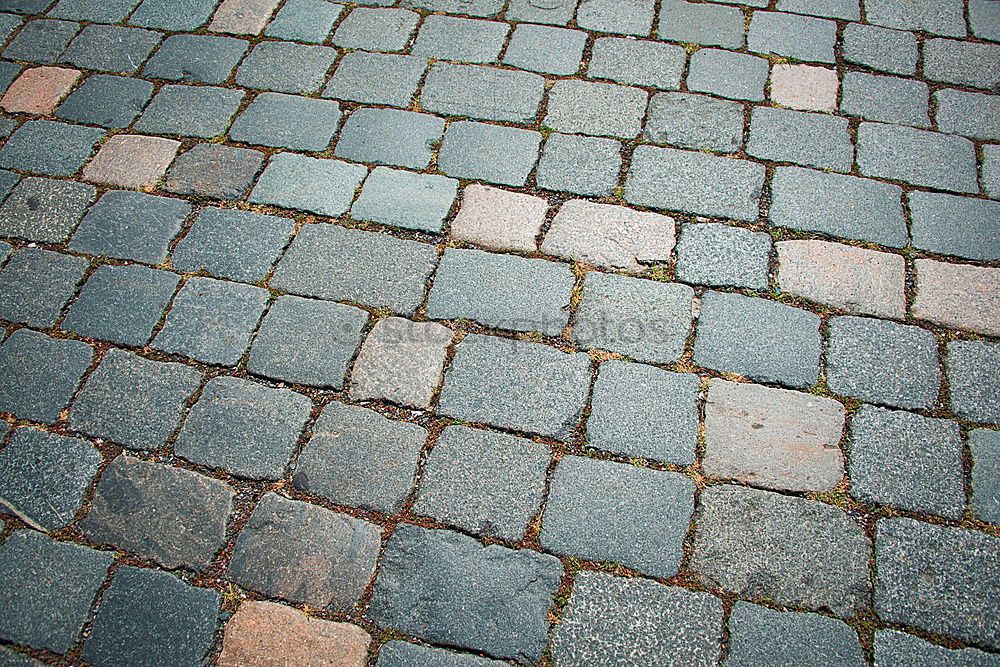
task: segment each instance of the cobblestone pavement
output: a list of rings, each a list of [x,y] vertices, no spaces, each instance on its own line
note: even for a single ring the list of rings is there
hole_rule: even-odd
[[[477,665],[1000,665],[1000,3],[995,0],[221,0],[0,0],[0,326],[0,664],[468,666]]]

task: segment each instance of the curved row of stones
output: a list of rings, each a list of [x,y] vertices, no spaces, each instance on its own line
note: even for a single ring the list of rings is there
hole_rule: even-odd
[[[679,664],[759,664],[809,652],[835,664],[907,664],[921,658],[994,664],[1000,644],[998,581],[1000,370],[997,241],[997,114],[993,7],[973,0],[964,14],[960,3],[927,17],[912,3],[866,2],[865,19],[851,2],[619,3],[535,3],[505,2],[406,2],[407,9],[295,1],[192,0],[188,14],[164,2],[61,0],[43,18],[9,19],[3,62],[7,142],[0,152],[5,265],[0,270],[0,318],[13,326],[0,351],[0,410],[9,416],[0,461],[0,497],[12,513],[0,551],[2,639],[45,661],[66,653],[97,665],[159,656],[196,664],[225,630],[220,664],[245,664],[264,652],[294,656],[310,640],[348,664],[490,664],[486,658],[582,665],[672,654]],[[229,581],[258,599],[283,600],[313,614],[397,631],[456,653],[376,636],[265,601],[244,601],[232,619]],[[0,8],[30,15],[48,10],[49,0],[7,0]],[[209,31],[250,36],[163,34],[205,24]],[[680,45],[612,36],[657,36]],[[674,218],[625,206],[680,212]]]

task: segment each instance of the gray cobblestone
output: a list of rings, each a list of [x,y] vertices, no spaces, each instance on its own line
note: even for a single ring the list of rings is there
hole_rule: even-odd
[[[504,9],[504,0],[403,0],[401,4],[405,7],[421,9],[426,9],[433,12],[447,12],[479,17],[494,17]],[[376,4],[376,1],[366,0],[366,4]],[[375,0],[380,3],[386,0]]]
[[[216,199],[240,200],[246,194],[263,165],[265,155],[258,151],[214,144],[195,144],[195,146],[175,159],[168,172],[164,189],[178,194],[203,196]]]
[[[771,237],[763,232],[754,232],[738,227],[716,223],[683,225],[677,247],[677,279],[683,282],[702,285],[742,287],[759,290],[766,289],[768,285],[770,260],[773,254]]]
[[[429,164],[436,144],[442,139],[446,121],[433,115],[393,109],[362,108],[352,113],[345,122],[335,149],[336,156],[360,162],[400,166],[415,169],[425,169]]]
[[[58,20],[38,19],[28,21],[3,51],[4,58],[38,64],[53,64],[80,29],[80,25],[74,22]],[[31,8],[28,13],[34,14],[44,10],[44,6],[38,8],[37,12]]]
[[[319,90],[326,81],[326,74],[337,55],[336,49],[317,45],[306,45],[276,41],[264,41],[257,44],[241,64],[235,76],[236,84],[243,87],[290,93],[314,92]]]
[[[349,210],[357,188],[368,173],[367,167],[338,160],[313,158],[297,154],[283,152],[273,156],[248,198],[252,203],[261,203],[333,217],[337,217]]]
[[[329,35],[334,24],[344,9],[343,5],[335,4],[318,0],[291,0],[285,4],[264,31],[264,35],[278,38],[311,43],[323,43]]]
[[[744,105],[735,102],[720,100],[711,97],[678,92],[656,94],[652,97],[643,137],[654,143],[667,144],[683,148],[703,149],[733,154],[742,148],[744,127]]]
[[[846,62],[862,65],[886,72],[903,75],[911,75],[915,74],[918,55],[916,37],[911,33],[874,26],[852,23],[844,29],[841,51]]]
[[[25,247],[15,253],[0,272],[0,319],[39,328],[47,328],[54,325],[63,307],[72,299],[88,265],[86,259],[33,247]]]
[[[564,80],[556,83],[550,92],[546,116],[543,120],[543,125],[562,132],[587,134],[616,137],[627,139],[637,137],[640,133],[648,99],[647,93],[641,89],[604,83],[598,83],[573,80]]]
[[[365,182],[363,190],[351,209],[351,217],[357,220],[370,221],[393,226],[435,233],[441,233],[444,221],[451,209],[457,194],[458,184],[456,180],[436,175],[422,174],[376,166]]]
[[[587,40],[587,33],[558,27],[529,24],[522,24],[516,26],[508,44],[502,63],[524,70],[559,75],[574,75],[580,68],[580,63]]]
[[[245,96],[245,92],[218,87],[179,85],[166,85],[157,93],[135,125],[135,129],[146,133],[197,137],[207,139],[224,134]]]
[[[994,95],[987,95],[943,88],[935,93],[936,111],[935,117],[940,131],[979,139],[1000,140],[1000,125],[996,120],[1000,115],[1000,99]]]
[[[59,62],[68,63],[82,69],[96,70],[117,73],[135,73],[164,37],[161,33],[143,29],[118,26],[92,24],[85,27],[73,40],[59,58]]]
[[[177,81],[221,84],[225,82],[248,49],[248,41],[222,36],[181,34],[169,36],[149,61],[143,69],[143,76]]]
[[[212,14],[216,3],[212,0],[144,0],[129,19],[129,24],[150,28],[172,31],[193,30],[204,25]]]
[[[881,76],[860,72],[849,72],[843,77],[842,90],[841,111],[847,115],[856,116],[869,120],[908,125],[924,128],[931,127],[928,113],[929,93],[926,83],[901,78]]]
[[[507,20],[560,25],[566,26],[572,18],[579,0],[550,0],[546,2],[538,2],[531,0],[509,0],[509,5],[505,16]]]
[[[64,241],[76,227],[84,213],[96,196],[96,191],[94,187],[69,181],[32,177],[28,177],[20,181],[0,208],[0,232],[3,236],[42,242],[57,243]]]
[[[438,159],[438,169],[448,176],[465,179],[475,179],[516,187],[524,186],[530,173],[538,160],[542,134],[536,131],[469,121],[452,122],[445,133]]]
[[[417,13],[400,9],[359,7],[352,10],[339,25],[331,40],[334,45],[347,49],[362,49],[376,51],[401,51],[406,48],[420,18]]]
[[[973,462],[971,481],[972,485],[972,508],[977,518],[993,523],[1000,523],[1000,432],[988,429],[976,429],[970,432],[968,443]]]
[[[578,8],[576,17],[578,26],[584,29],[600,32],[648,37],[652,28],[655,12],[654,0],[628,0],[624,2],[617,0],[583,0]]]
[[[501,667],[506,664],[501,662],[466,653],[457,653],[441,648],[427,647],[398,640],[393,640],[385,643],[380,649],[375,667],[412,667],[425,664],[440,667]]]
[[[324,151],[330,143],[341,118],[339,106],[336,102],[275,93],[260,93],[233,123],[228,134],[232,140],[250,144],[306,151]]]
[[[993,424],[1000,424],[1000,355],[1000,345],[983,341],[953,341],[948,344],[946,364],[950,393],[950,404],[956,413],[972,421]]]
[[[675,90],[679,88],[687,56],[682,47],[649,41],[639,41],[626,38],[613,38],[609,37],[596,39],[590,61],[586,71],[587,77],[607,79],[623,84],[631,84],[654,87],[665,90]],[[614,6],[621,4],[614,0]]]
[[[455,116],[466,116],[479,119],[523,123],[535,122],[544,91],[544,79],[536,74],[469,65],[458,65],[446,63],[436,63],[430,70],[420,96],[421,109],[431,112]]]
[[[866,17],[870,23],[898,29],[921,31],[950,36],[964,37],[966,33],[962,0],[945,0],[935,4],[935,10],[931,11],[919,0],[865,0]]]
[[[470,63],[493,63],[497,61],[511,28],[507,23],[476,20],[448,16],[432,15],[425,19],[411,51],[413,55]]]
[[[622,159],[622,148],[620,142],[610,139],[554,133],[546,140],[536,177],[538,186],[543,189],[562,191],[598,197],[611,195],[618,182]]]
[[[927,192],[914,191],[907,195],[912,219],[911,231],[915,247],[943,254],[978,260],[1000,261],[1000,239],[996,232],[996,222],[1000,213],[1000,203],[982,199]]]
[[[717,49],[700,49],[692,55],[687,80],[689,91],[708,93],[726,98],[762,102],[765,98],[764,89],[769,70],[767,59],[747,54],[730,52]]]
[[[805,661],[856,667],[863,667],[867,663],[856,633],[851,627],[839,620],[815,614],[779,611],[737,600],[730,617],[730,653],[726,664],[732,667],[747,667],[766,664],[794,664]]]
[[[0,385],[0,412],[8,412],[19,418],[42,423],[53,423],[58,420],[61,412],[69,403],[84,373],[93,360],[93,351],[87,344],[80,341],[51,338],[43,334],[27,329],[19,329],[10,335],[0,348],[0,376],[4,380]]]
[[[0,151],[0,168],[12,169],[55,176],[73,176],[93,153],[95,144],[106,135],[102,130],[44,120],[29,120],[17,128]]]
[[[791,57],[801,61],[835,63],[834,51],[837,40],[837,27],[835,21],[779,12],[767,12],[759,11],[753,13],[747,37],[747,44],[749,51]]]
[[[660,11],[658,35],[660,39],[681,42],[737,49],[744,47],[744,18],[742,13],[737,7],[725,7],[718,5],[687,2],[680,0],[663,0]]]
[[[993,92],[997,92],[997,84],[1000,79],[1000,44],[991,44],[938,39],[932,39],[925,42],[923,48],[923,69],[925,77],[930,80],[975,87]]]
[[[1000,146],[986,145],[982,145],[982,150],[983,158],[980,177],[984,193],[989,197],[993,199],[1000,199]]]
[[[178,233],[184,220],[191,211],[191,204],[182,200],[126,191],[109,191],[91,208],[72,237],[69,246],[70,250],[95,255],[103,255],[153,264],[158,264],[166,258],[169,243]]]
[[[902,632],[887,629],[876,631],[874,641],[874,652],[877,665],[908,664],[923,667],[931,667],[935,665],[954,665],[958,667],[996,667],[998,663],[995,654],[990,654],[970,648],[956,650],[948,649]]]
[[[968,15],[971,32],[977,37],[994,41],[1000,41],[1000,8],[988,0],[970,0],[968,7]]]
[[[91,76],[61,104],[56,114],[58,118],[110,128],[123,128],[129,126],[142,110],[152,95],[153,87],[151,83],[133,78],[98,74]]]
[[[957,192],[978,192],[975,150],[973,144],[965,138],[923,131],[905,127],[873,123],[862,123],[858,131],[858,144],[857,161],[862,173],[873,176],[900,180],[919,185]]]
[[[854,151],[848,131],[848,120],[830,115],[763,107],[755,107],[752,113],[747,153],[758,158],[787,162],[845,172],[850,170],[853,163]]]
[[[781,11],[831,18],[837,18],[849,21],[859,21],[861,17],[859,5],[859,0],[778,0],[777,9]]]
[[[324,97],[370,104],[381,104],[405,108],[409,107],[427,65],[426,60],[412,56],[361,52],[361,51],[346,53],[323,92]]]

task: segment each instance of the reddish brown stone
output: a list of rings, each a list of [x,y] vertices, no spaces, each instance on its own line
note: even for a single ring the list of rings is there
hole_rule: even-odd
[[[278,4],[281,0],[224,0],[215,13],[212,21],[208,28],[210,31],[234,34],[257,35],[262,31]]]
[[[327,665],[341,667],[363,667],[366,662],[367,652],[371,639],[367,632],[354,625],[311,618],[303,613],[289,607],[269,602],[245,601],[226,626],[222,652],[218,660],[219,667],[277,667],[289,665],[306,666]]]
[[[135,135],[114,135],[100,149],[97,155],[83,170],[83,175],[87,180],[129,188],[148,189],[156,185],[175,156],[180,146],[178,141],[155,137]]]
[[[917,280],[917,295],[911,311],[914,317],[950,327],[969,330],[988,335],[1000,336],[1000,269],[948,263],[927,259],[916,260]]]
[[[26,70],[12,83],[0,101],[0,107],[10,113],[27,113],[45,115],[51,114],[61,99],[66,95],[81,75],[81,71],[58,67],[38,67]]]

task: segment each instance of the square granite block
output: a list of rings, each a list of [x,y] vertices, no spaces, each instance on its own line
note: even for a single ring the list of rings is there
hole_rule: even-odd
[[[77,284],[81,281],[89,263],[86,259],[33,247],[25,247],[14,254],[0,272],[0,319],[39,328],[47,328],[54,325],[62,309],[75,294]]]
[[[212,84],[221,84],[226,81],[247,50],[248,41],[224,36],[179,34],[169,36],[143,69],[143,76],[176,81]]]
[[[772,68],[769,94],[771,101],[779,105],[801,110],[834,112],[837,108],[837,99],[840,82],[837,71],[829,68],[809,65],[776,63]]]
[[[865,7],[868,22],[878,25],[905,30],[924,31],[931,33],[963,38],[966,34],[966,26],[963,17],[964,3],[960,0],[939,0],[935,3],[934,11],[928,11],[928,7],[919,0],[865,0]]]
[[[430,15],[424,21],[410,52],[415,56],[468,63],[493,63],[497,61],[511,27],[503,22],[477,20],[441,15]]]
[[[56,531],[72,522],[83,497],[102,460],[100,452],[87,441],[30,428],[18,428],[13,433],[8,444],[0,453],[0,504],[34,528],[44,531]]]
[[[337,55],[336,49],[317,45],[307,45],[276,41],[264,41],[255,46],[251,53],[243,62],[236,73],[235,81],[238,86],[291,93],[316,92],[325,84],[327,73]]]
[[[606,37],[595,41],[590,61],[585,74],[591,78],[608,79],[619,83],[653,87],[665,90],[675,90],[679,88],[681,79],[687,60],[687,54],[681,46],[647,41]]]
[[[531,0],[511,0],[505,16],[507,20],[518,22],[526,22],[542,24],[566,25],[572,20],[574,11],[579,0],[550,0],[546,2],[538,2]]]
[[[44,115],[51,115],[56,106],[70,91],[83,73],[73,69],[58,67],[39,67],[26,69],[8,88],[0,101],[0,107],[9,113],[26,113]],[[8,136],[16,124],[12,119],[4,119],[5,133]]]
[[[56,176],[73,176],[93,153],[95,144],[106,135],[102,130],[45,120],[29,120],[21,125],[6,142],[0,152],[0,168],[12,169]]]
[[[769,264],[773,254],[772,239],[766,232],[755,232],[738,227],[719,223],[684,224],[677,245],[677,279],[683,282],[701,285],[741,287],[759,290],[767,289],[769,281]]]
[[[117,73],[135,73],[162,39],[162,33],[142,29],[107,25],[92,24],[85,27],[62,54],[58,61],[71,64],[79,68]]]
[[[541,544],[544,549],[563,555],[589,560],[620,563],[650,576],[669,578],[677,573],[683,556],[683,543],[689,527],[694,506],[694,482],[679,473],[650,470],[630,465],[574,456],[564,456],[557,465],[552,479],[550,494],[542,519]]]
[[[953,341],[948,344],[946,362],[951,408],[959,415],[975,422],[993,424],[1000,424],[1000,344],[983,341]]]
[[[556,133],[549,136],[545,143],[537,174],[538,186],[542,189],[571,192],[575,194],[599,197],[611,195],[618,182],[622,159],[622,148],[620,142],[610,139],[560,134]]]
[[[542,135],[536,131],[468,121],[452,122],[445,135],[438,158],[438,168],[443,173],[457,178],[474,179],[516,187],[524,186],[537,161]]]
[[[430,454],[422,474],[420,490],[413,508],[415,514],[429,516],[440,522],[453,525],[472,534],[518,542],[522,539],[529,522],[535,515],[541,503],[546,474],[552,455],[548,446],[522,438],[461,426],[448,426],[441,435]]]
[[[134,450],[154,450],[163,447],[178,425],[186,406],[186,402],[200,385],[201,377],[196,370],[183,364],[153,361],[123,350],[111,349],[88,379],[69,412],[68,422],[70,429],[98,438],[106,439]]]
[[[338,64],[337,68],[323,92],[323,97],[365,103],[408,108],[411,103],[427,65],[427,60],[413,56],[373,53],[354,51],[346,54]]]
[[[323,151],[328,147],[339,123],[341,115],[337,102],[276,93],[261,93],[234,122],[229,132],[230,138],[235,141],[250,144],[314,152]]]
[[[577,24],[582,29],[600,32],[648,37],[652,28],[655,13],[654,0],[583,0],[577,11]]]
[[[688,89],[693,92],[708,93],[726,98],[761,102],[765,99],[764,88],[768,78],[769,65],[766,59],[747,54],[737,53],[715,49],[701,49],[692,54],[687,82]]]
[[[152,95],[153,84],[138,79],[100,74],[95,74],[90,77],[61,104],[56,114],[58,118],[110,128],[123,128],[129,126],[143,109]]]
[[[747,43],[748,49],[753,52],[790,57],[801,61],[812,62],[835,63],[834,51],[837,41],[837,25],[834,21],[808,16],[778,12],[759,11],[754,13],[748,30]]]
[[[345,122],[335,149],[335,155],[358,162],[393,165],[422,170],[428,166],[435,148],[443,135],[445,124],[444,120],[432,115],[392,109],[363,108],[352,113]]]
[[[264,319],[253,345],[248,362],[248,372],[267,378],[298,384],[338,389],[342,387],[347,368],[361,343],[361,333],[368,320],[367,312],[352,306],[285,295],[278,298]]]
[[[30,177],[21,180],[0,207],[0,236],[49,243],[59,243],[65,240],[77,225],[96,195],[96,189],[91,186],[65,180]]]
[[[583,353],[569,354],[541,344],[474,334],[468,336],[459,344],[453,361],[446,375],[438,407],[438,413],[474,422],[480,422],[508,429],[544,435],[562,440],[568,439],[580,419],[588,391],[591,364],[589,356]]]
[[[352,301],[377,308],[384,306],[396,313],[412,315],[423,300],[426,281],[437,262],[436,248],[428,244],[398,239],[385,234],[347,229],[334,225],[305,225],[295,237],[271,280],[271,288],[324,299]]]
[[[587,445],[623,456],[636,456],[679,465],[689,465],[695,462],[695,450],[698,431],[698,396],[700,383],[697,375],[668,372],[650,366],[611,360],[601,364],[592,399],[592,410],[587,422]]]
[[[147,344],[154,328],[174,293],[180,279],[176,274],[139,265],[127,265],[123,266],[101,265],[89,278],[60,326],[64,330],[88,337],[134,347],[142,347]]]
[[[927,128],[931,125],[928,113],[929,97],[928,86],[924,82],[894,77],[882,76],[860,72],[849,72],[843,77],[841,109],[842,113],[870,120]],[[942,131],[948,131],[938,118]]]
[[[193,277],[187,281],[175,298],[162,329],[151,342],[155,348],[168,353],[184,355],[205,363],[232,366],[238,362],[248,347],[251,335],[256,328],[269,297],[266,289],[201,277]]]
[[[521,250],[525,252],[534,252],[537,248],[536,238],[540,233],[549,207],[547,201],[543,198],[480,185],[472,184],[463,189],[461,205],[457,215],[451,225],[451,233],[454,238],[492,248]]]
[[[112,24],[122,22],[131,11],[139,4],[139,0],[59,0],[53,8],[48,11],[47,16],[54,18]]]
[[[83,170],[83,176],[88,180],[133,189],[151,189],[160,182],[181,145],[179,141],[157,137],[121,134],[110,137],[101,147],[97,154]]]
[[[203,196],[216,199],[240,200],[246,194],[260,170],[265,158],[264,153],[254,150],[207,143],[201,143],[182,154],[174,161],[168,173],[164,189],[178,194]]]
[[[736,49],[742,48],[744,44],[745,21],[742,11],[736,7],[726,7],[716,4],[686,2],[682,0],[663,0],[660,11],[658,35],[660,39],[684,43],[690,43]]]
[[[171,267],[178,270],[193,273],[203,271],[215,276],[248,283],[255,283],[264,279],[287,244],[295,224],[291,219],[237,210],[208,207],[201,211],[190,230],[178,244],[171,256]]]
[[[108,191],[90,210],[71,239],[69,246],[72,251],[133,260],[156,265],[166,259],[169,244],[179,231],[183,222],[191,211],[191,204],[183,200],[126,191]]]
[[[986,140],[1000,140],[1000,129],[994,121],[1000,113],[1000,101],[994,96],[952,89],[942,89],[934,93],[936,105],[935,117],[940,131]]]
[[[169,31],[191,31],[203,26],[211,15],[217,4],[217,0],[143,0],[136,11],[131,16],[128,22],[133,25]]]
[[[816,614],[780,611],[742,601],[736,601],[730,619],[730,662],[737,665],[760,665],[793,664],[807,657],[819,663],[847,667],[863,667],[867,662],[855,630],[840,620]]]
[[[444,220],[449,213],[457,195],[458,181],[437,175],[421,174],[384,167],[376,167],[366,180],[361,193],[351,209],[351,217],[356,220],[376,222],[387,225],[435,233],[441,233]]]
[[[266,36],[295,41],[321,44],[328,38],[334,24],[343,10],[343,5],[335,4],[321,0],[290,0],[281,8],[276,16],[268,25],[264,32]]]
[[[415,424],[387,419],[375,411],[334,401],[326,406],[317,422],[312,436],[299,458],[292,480],[298,489],[323,497],[334,503],[389,514],[401,512],[410,495],[414,484],[418,460],[428,433]]]
[[[844,60],[850,63],[866,66],[881,71],[908,76],[915,74],[918,57],[918,46],[914,33],[855,23],[849,23],[844,30],[841,50]]]
[[[587,134],[632,139],[639,135],[648,100],[648,94],[641,89],[613,84],[570,80],[555,82],[550,91],[548,105],[543,124],[559,132]]]
[[[937,253],[984,261],[1000,261],[1000,237],[995,232],[995,222],[1000,214],[1000,203],[984,199],[918,191],[907,194],[911,215],[911,233],[915,247]]]
[[[80,29],[80,25],[74,22],[58,20],[38,19],[27,22],[2,53],[5,59],[40,64],[50,64],[54,63]],[[40,13],[45,7],[41,7],[38,11],[31,14]]]
[[[587,32],[556,27],[538,25],[529,23],[516,26],[503,58],[503,63],[524,70],[566,76],[576,74],[580,67],[584,49],[587,42]]]
[[[347,49],[361,49],[371,51],[401,51],[406,49],[412,34],[416,29],[420,16],[415,12],[398,9],[362,8],[354,9],[339,25],[331,40],[334,45]]]
[[[282,478],[313,406],[307,397],[288,389],[266,387],[249,380],[232,377],[216,377],[208,383],[188,415],[173,448],[177,455],[195,463],[221,469],[232,475],[243,478],[276,480]]]
[[[0,348],[0,411],[10,413],[19,418],[41,423],[54,423],[59,419],[60,413],[68,404],[86,370],[92,362],[93,352],[89,345],[80,341],[51,338],[43,334],[26,329],[19,329],[12,334]]]
[[[432,65],[420,94],[420,105],[423,110],[449,116],[467,116],[471,118],[519,123],[534,123],[545,91],[545,79],[538,74],[470,65],[460,65],[441,62]]]
[[[243,91],[207,86],[166,85],[161,88],[134,127],[135,130],[152,134],[191,136],[205,139],[223,135],[240,106],[245,95]]]
[[[862,122],[857,131],[857,163],[861,173],[867,176],[904,181],[915,185],[961,193],[978,193],[977,164],[974,144],[967,138],[896,125]]]
[[[761,106],[754,108],[751,115],[749,139],[746,149],[749,155],[766,160],[795,163],[806,166],[843,172],[851,171],[854,160],[854,149],[848,129],[849,119],[837,116]]]
[[[694,361],[700,365],[724,372],[740,374],[761,382],[771,382],[800,388],[811,387],[818,379],[821,341],[819,331],[820,318],[811,312],[763,299],[719,292],[709,292],[701,297],[701,309],[694,349]]]
[[[571,337],[586,349],[603,349],[625,355],[635,360],[667,364],[678,360],[683,355],[685,343],[692,327],[694,290],[686,285],[661,283],[656,281],[595,272],[589,272],[584,280],[583,299],[578,311]]]
[[[280,153],[273,156],[249,197],[250,202],[261,203],[333,217],[340,216],[349,209],[357,188],[368,173],[367,167],[338,160],[313,158],[291,153]]]

